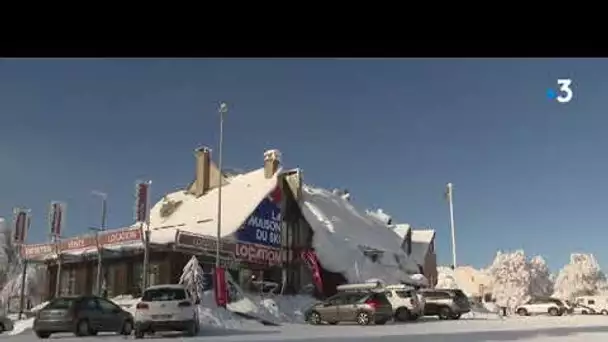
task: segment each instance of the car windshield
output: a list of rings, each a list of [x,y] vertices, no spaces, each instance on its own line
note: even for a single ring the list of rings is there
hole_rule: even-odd
[[[151,301],[167,301],[182,300],[186,299],[186,294],[184,289],[178,288],[156,288],[152,289],[145,290],[142,300],[150,302]]]
[[[48,305],[44,307],[44,309],[57,310],[65,310],[70,308],[76,300],[76,298],[57,298],[49,303]]]

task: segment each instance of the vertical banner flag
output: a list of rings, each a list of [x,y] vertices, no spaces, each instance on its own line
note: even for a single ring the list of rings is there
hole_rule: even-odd
[[[14,220],[14,242],[17,244],[22,244],[26,241],[27,231],[29,224],[29,216],[27,211],[23,209],[16,208],[14,211],[15,215]]]
[[[323,282],[321,272],[321,270],[319,266],[319,262],[315,252],[311,250],[306,250],[301,253],[301,258],[311,271],[312,275],[313,281],[317,289],[321,293],[323,293]]]
[[[216,303],[218,307],[225,307],[228,302],[228,291],[226,278],[225,269],[221,267],[216,267],[214,270],[214,278],[215,282],[214,286]]]
[[[147,222],[148,206],[148,198],[150,182],[142,182],[138,181],[136,184],[135,195],[136,199],[135,204],[135,222]]]
[[[60,202],[56,201],[52,201],[50,205],[49,214],[49,219],[50,235],[56,237],[60,237],[64,226],[66,215],[66,207],[65,203]]]

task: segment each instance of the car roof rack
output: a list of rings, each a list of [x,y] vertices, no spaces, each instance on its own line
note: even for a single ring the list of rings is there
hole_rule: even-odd
[[[336,289],[341,292],[355,292],[368,291],[372,292],[373,291],[380,291],[384,290],[384,287],[379,282],[377,283],[369,283],[349,284],[345,284],[337,286]]]

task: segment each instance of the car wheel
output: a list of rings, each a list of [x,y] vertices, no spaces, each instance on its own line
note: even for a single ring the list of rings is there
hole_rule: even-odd
[[[440,320],[445,320],[449,319],[452,315],[452,313],[450,309],[446,307],[444,307],[440,309],[438,315]]]
[[[587,315],[589,313],[585,310],[584,310],[580,313],[583,315]]]
[[[381,319],[383,320],[376,321],[375,324],[378,325],[385,325],[388,321],[390,319]]]
[[[309,314],[308,321],[310,324],[317,325],[321,323],[321,317],[319,313],[315,311],[314,311]]]
[[[559,310],[557,308],[553,308],[553,307],[549,309],[548,312],[550,316],[558,316],[559,314]]]
[[[134,337],[137,339],[142,339],[144,336],[144,331],[140,329],[136,328],[134,333]]]
[[[370,315],[368,312],[362,311],[358,313],[356,317],[357,324],[362,325],[369,325],[369,324],[371,320]]]
[[[196,328],[196,322],[193,321],[193,322],[189,324],[188,328],[186,331],[187,336],[192,337],[197,335]]]
[[[415,321],[419,319],[422,316],[419,314],[415,315],[411,315],[410,318],[411,321]]]
[[[49,338],[51,334],[49,332],[41,331],[35,331],[35,333],[38,338],[45,339]]]
[[[133,325],[132,321],[128,319],[124,321],[122,328],[120,332],[120,334],[127,336],[131,335],[133,330]]]
[[[331,321],[327,323],[330,325],[337,325],[338,323],[338,321]]]
[[[461,314],[459,313],[460,314],[455,314],[450,317],[451,319],[456,320],[457,320],[461,318]]]
[[[75,335],[78,336],[85,336],[89,335],[91,331],[90,330],[89,324],[87,320],[81,320],[77,322],[75,331]]]
[[[527,316],[528,314],[527,310],[523,308],[519,308],[517,311],[517,314],[521,316]]]
[[[407,308],[403,307],[399,308],[398,308],[396,312],[395,317],[398,321],[403,322],[410,320],[412,315],[411,316],[410,312]]]
[[[606,310],[602,310],[601,313],[603,315],[608,315],[608,311]]]

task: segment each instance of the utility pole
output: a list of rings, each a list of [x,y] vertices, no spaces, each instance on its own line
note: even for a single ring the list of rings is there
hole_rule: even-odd
[[[95,287],[97,295],[101,297],[101,281],[103,258],[103,249],[99,241],[99,231],[105,231],[106,227],[107,211],[107,194],[102,192],[97,191],[93,191],[92,194],[101,198],[101,219],[100,226],[95,228],[90,228],[95,230],[98,258],[96,274],[96,285]]]
[[[453,186],[452,182],[447,184],[446,194],[449,205],[450,221],[451,232],[452,248],[453,269],[457,268],[456,255],[456,251],[455,228],[454,218],[453,199]]]
[[[224,115],[227,111],[227,107],[226,103],[222,102],[219,107],[220,121],[219,150],[218,165],[220,177],[218,188],[218,197],[217,220],[217,234],[216,249],[215,278],[220,279],[218,275],[221,265],[220,259],[221,241],[221,231],[222,209],[222,191],[223,181],[222,158],[223,136],[223,129]],[[216,281],[216,294],[220,292]]]

